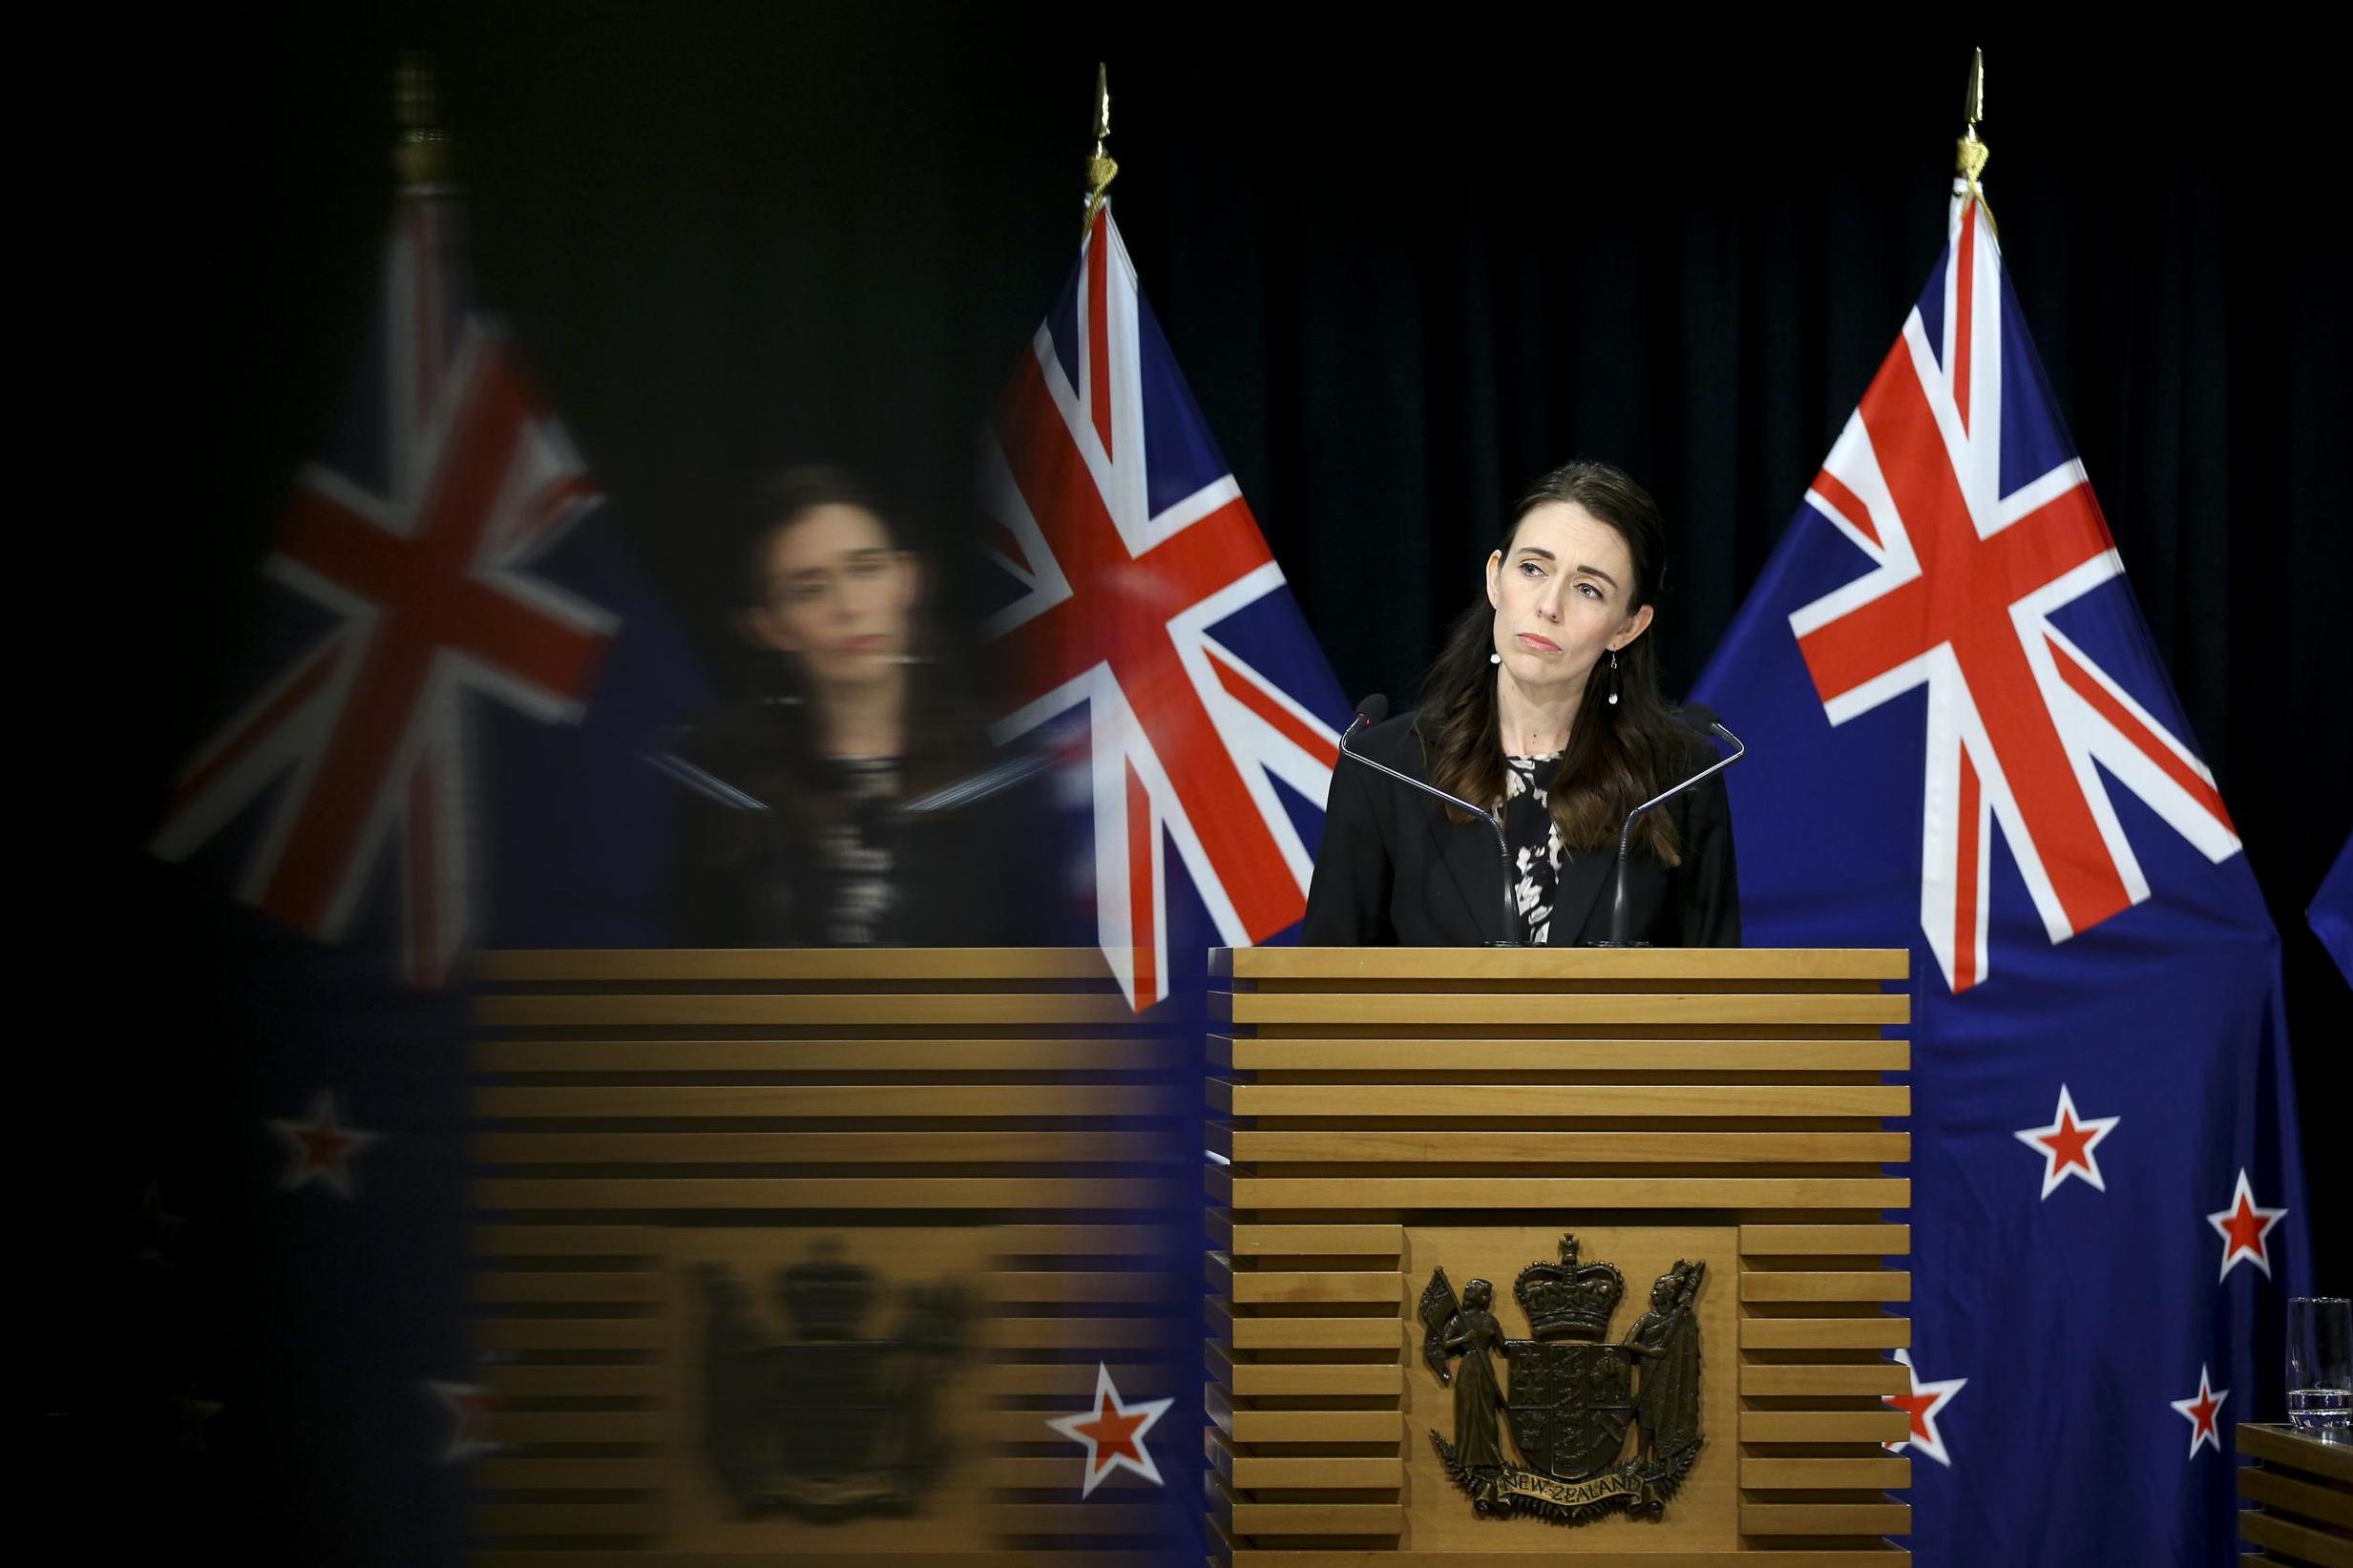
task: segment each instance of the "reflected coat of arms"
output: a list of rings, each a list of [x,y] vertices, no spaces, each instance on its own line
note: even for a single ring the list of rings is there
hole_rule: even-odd
[[[1441,1266],[1419,1297],[1424,1361],[1454,1395],[1455,1435],[1451,1443],[1433,1429],[1431,1438],[1446,1473],[1483,1516],[1531,1516],[1575,1524],[1614,1512],[1658,1518],[1695,1461],[1705,1437],[1700,1426],[1701,1341],[1694,1305],[1707,1264],[1679,1261],[1654,1283],[1649,1306],[1622,1343],[1603,1341],[1625,1289],[1621,1271],[1607,1263],[1581,1263],[1574,1234],[1562,1236],[1559,1263],[1533,1263],[1517,1277],[1513,1292],[1531,1324],[1532,1340],[1506,1339],[1493,1312],[1493,1286],[1482,1278],[1468,1281],[1459,1300]],[[1522,1463],[1508,1461],[1502,1443],[1506,1425]],[[1498,1381],[1497,1357],[1509,1363],[1508,1393]]]
[[[892,1335],[879,1340],[856,1337],[879,1289],[872,1271],[822,1250],[816,1258],[779,1270],[775,1286],[794,1337],[768,1344],[755,1323],[746,1289],[724,1264],[704,1264],[697,1269],[707,1323],[703,1370],[706,1452],[715,1472],[745,1517],[786,1512],[813,1519],[910,1513],[944,1465],[948,1450],[934,1422],[934,1396],[968,1340],[966,1292],[950,1284],[908,1287]]]

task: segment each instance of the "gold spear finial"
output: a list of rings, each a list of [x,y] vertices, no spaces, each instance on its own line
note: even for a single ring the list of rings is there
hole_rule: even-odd
[[[1119,164],[1106,154],[1105,142],[1110,133],[1109,118],[1110,97],[1107,87],[1107,66],[1099,62],[1093,132],[1094,147],[1086,165],[1088,199],[1082,239],[1091,232],[1096,216],[1105,200],[1107,188],[1118,173]]]
[[[1972,196],[1982,200],[1982,192],[1978,190],[1979,179],[1990,155],[1990,148],[1980,138],[1978,129],[1984,115],[1984,59],[1982,48],[1973,52],[1964,106],[1964,131],[1957,145],[1957,171],[1969,185]]]
[[[394,111],[399,129],[391,157],[404,195],[427,195],[448,188],[451,140],[439,122],[436,85],[430,59],[420,51],[404,51],[400,56],[394,72]]]

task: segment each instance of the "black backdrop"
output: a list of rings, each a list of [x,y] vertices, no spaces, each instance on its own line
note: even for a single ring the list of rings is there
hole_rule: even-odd
[[[2307,1126],[2342,1099],[2345,994],[2301,913],[2353,820],[2353,766],[2340,700],[2349,652],[2346,294],[2321,67],[2270,37],[2171,51],[2058,48],[2035,34],[1729,37],[1669,18],[1640,35],[1430,13],[1386,22],[1334,11],[874,7],[540,4],[263,12],[145,41],[124,119],[147,148],[140,171],[107,195],[113,257],[138,277],[115,303],[141,346],[135,385],[187,443],[149,616],[166,718],[135,736],[130,820],[142,837],[161,781],[225,709],[227,658],[293,470],[324,438],[365,318],[390,201],[389,64],[404,45],[434,52],[468,193],[478,292],[506,315],[646,566],[716,668],[731,657],[720,616],[738,553],[720,522],[725,497],[758,468],[822,457],[866,469],[944,544],[965,518],[977,422],[1073,256],[1094,62],[1111,64],[1118,212],[1148,296],[1344,686],[1406,694],[1522,481],[1572,453],[1610,457],[1654,488],[1676,532],[1661,636],[1670,688],[1692,679],[1901,324],[1938,250],[1968,44],[1991,58],[1988,189],[2027,313],[2147,616],[2283,933]]]

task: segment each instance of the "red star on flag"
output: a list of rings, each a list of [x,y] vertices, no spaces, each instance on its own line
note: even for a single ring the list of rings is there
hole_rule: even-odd
[[[494,1450],[498,1446],[493,1438],[491,1419],[498,1401],[490,1390],[478,1385],[431,1381],[426,1387],[447,1408],[453,1419],[453,1431],[441,1457],[444,1464],[460,1463]]]
[[[2232,1202],[2225,1209],[2207,1216],[2210,1224],[2224,1238],[2225,1245],[2218,1278],[2226,1278],[2237,1262],[2252,1261],[2268,1278],[2270,1273],[2265,1240],[2270,1229],[2289,1212],[2284,1208],[2266,1208],[2256,1204],[2247,1174],[2242,1167],[2238,1173]]]
[[[2192,1423],[2193,1432],[2187,1457],[2195,1459],[2201,1446],[2212,1445],[2220,1453],[2217,1412],[2229,1395],[2229,1390],[2211,1390],[2207,1367],[2201,1364],[2198,1392],[2190,1398],[2170,1402],[2171,1408]]]
[[[2070,1175],[2102,1191],[2106,1188],[2093,1150],[2120,1121],[2120,1116],[2079,1119],[2068,1086],[2062,1083],[2052,1121],[2049,1125],[2017,1131],[2013,1136],[2046,1159],[2041,1197],[2046,1200]]]
[[[1099,1363],[1094,1403],[1091,1411],[1048,1420],[1048,1427],[1087,1448],[1082,1496],[1087,1496],[1115,1471],[1124,1467],[1157,1486],[1164,1484],[1155,1461],[1143,1442],[1145,1434],[1173,1402],[1169,1397],[1128,1405],[1122,1401],[1103,1363]]]
[[[379,1134],[343,1125],[334,1091],[322,1088],[312,1099],[306,1120],[273,1119],[269,1124],[288,1146],[293,1160],[280,1181],[283,1188],[291,1192],[316,1180],[346,1200],[353,1196],[349,1160],[358,1151],[378,1140]]]
[[[1927,1381],[1919,1378],[1907,1351],[1896,1350],[1893,1358],[1905,1369],[1912,1390],[1907,1394],[1881,1396],[1886,1404],[1906,1411],[1910,1421],[1910,1434],[1906,1439],[1882,1445],[1890,1452],[1900,1452],[1909,1447],[1948,1469],[1952,1463],[1937,1424],[1938,1415],[1948,1402],[1966,1386],[1967,1378]]]

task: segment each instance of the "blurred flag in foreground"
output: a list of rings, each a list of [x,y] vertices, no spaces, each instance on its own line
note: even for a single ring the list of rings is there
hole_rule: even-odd
[[[1761,946],[1910,946],[1915,956],[1911,1375],[1913,1544],[1922,1563],[2222,1560],[2234,1540],[2233,1422],[2279,1414],[2273,1356],[2285,1294],[2307,1274],[2301,1185],[2276,933],[2212,776],[2200,762],[2038,361],[1982,198],[1957,192],[1946,251],[1696,690],[1753,742],[1734,787],[1747,931]]]
[[[171,936],[147,957],[156,986],[143,1082],[169,1122],[120,1172],[145,1225],[134,1281],[107,1297],[119,1321],[92,1327],[124,1361],[118,1431],[144,1431],[138,1412],[160,1402],[193,1427],[172,1457],[186,1485],[187,1516],[235,1530],[263,1559],[456,1561],[467,1538],[466,1467],[502,1435],[469,1333],[465,1259],[467,1017],[455,981],[477,948],[646,944],[659,938],[674,784],[641,758],[649,737],[704,700],[700,676],[500,326],[473,308],[457,246],[454,203],[431,169],[410,167],[391,229],[375,321],[338,428],[321,459],[305,470],[262,569],[276,585],[228,657],[244,679],[242,702],[186,763],[152,837],[154,895]]]

